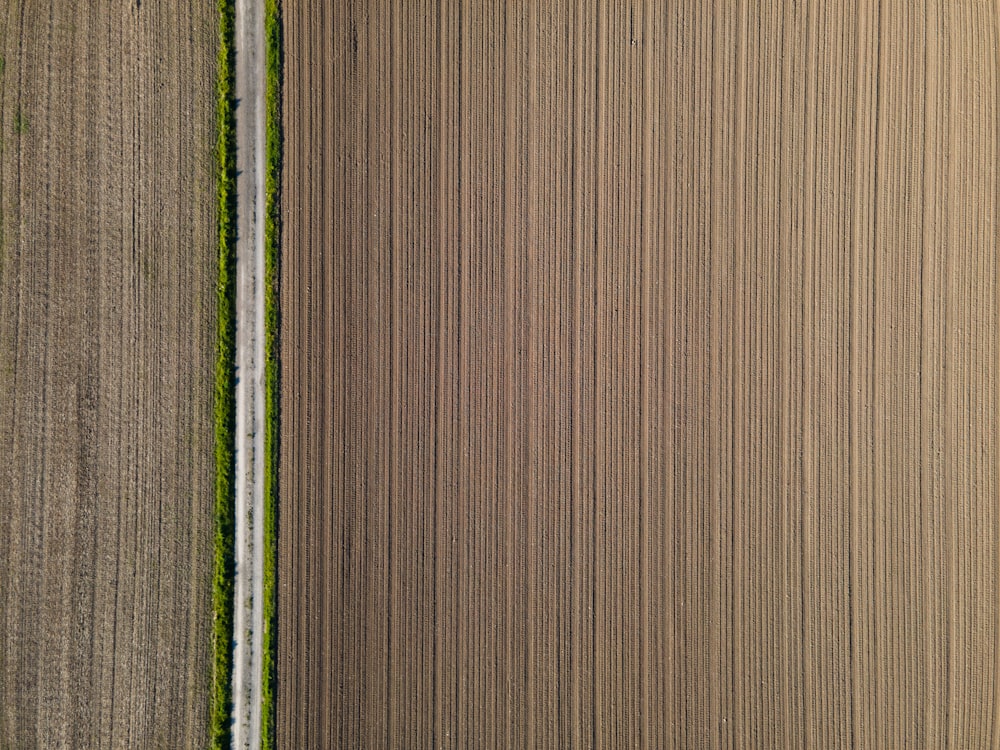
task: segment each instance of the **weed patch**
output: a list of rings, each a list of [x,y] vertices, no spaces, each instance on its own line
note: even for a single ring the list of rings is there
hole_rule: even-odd
[[[235,261],[236,222],[235,105],[233,95],[235,71],[234,26],[235,0],[218,0],[220,39],[216,90],[217,98],[217,201],[218,223],[217,338],[214,407],[216,483],[215,488],[215,554],[213,580],[213,643],[214,659],[210,713],[211,747],[228,750],[231,744],[234,593],[235,555],[234,547],[235,511]]]

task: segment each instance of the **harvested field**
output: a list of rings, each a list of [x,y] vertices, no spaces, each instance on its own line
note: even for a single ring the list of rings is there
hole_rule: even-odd
[[[214,480],[212,402],[215,325],[216,240],[214,138],[214,80],[219,25],[214,0],[147,2],[11,0],[0,9],[0,100],[2,244],[0,248],[0,573],[0,748],[205,747],[208,740]]]
[[[998,504],[998,7],[993,3],[766,2],[313,2],[290,0],[285,5],[285,51],[278,679],[278,740],[281,747],[986,748],[1000,743],[1000,508]]]

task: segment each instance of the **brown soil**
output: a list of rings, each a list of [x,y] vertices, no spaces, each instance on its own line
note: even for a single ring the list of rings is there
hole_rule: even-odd
[[[214,66],[218,27],[214,0],[155,2],[11,0],[0,11],[0,100],[2,244],[0,248],[0,740],[0,748],[203,747],[207,742],[213,503],[212,393],[215,332]]]
[[[761,747],[988,747],[1000,742],[1000,509],[998,505],[998,12],[992,3],[756,3],[571,2],[287,3],[287,52],[278,717],[281,747]]]

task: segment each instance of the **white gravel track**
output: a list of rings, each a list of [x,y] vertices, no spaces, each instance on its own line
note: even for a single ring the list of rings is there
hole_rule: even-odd
[[[236,534],[235,615],[233,691],[234,709],[233,748],[255,750],[261,746],[262,653],[263,641],[264,403],[264,335],[265,85],[264,14],[263,0],[237,0],[235,8],[235,75],[237,156],[236,341],[237,384],[236,389]]]

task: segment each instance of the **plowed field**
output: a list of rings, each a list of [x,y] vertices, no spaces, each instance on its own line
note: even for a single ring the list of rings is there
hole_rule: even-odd
[[[998,8],[993,2],[794,2],[312,2],[285,3],[286,44],[278,726],[281,747],[986,748],[1000,742],[1000,487],[998,483]]]
[[[219,25],[213,0],[114,2],[109,0],[11,0],[0,7],[0,208],[0,686],[0,748],[205,747],[208,737],[211,612],[213,466],[212,393],[215,334],[216,237],[214,139],[214,75]]]

